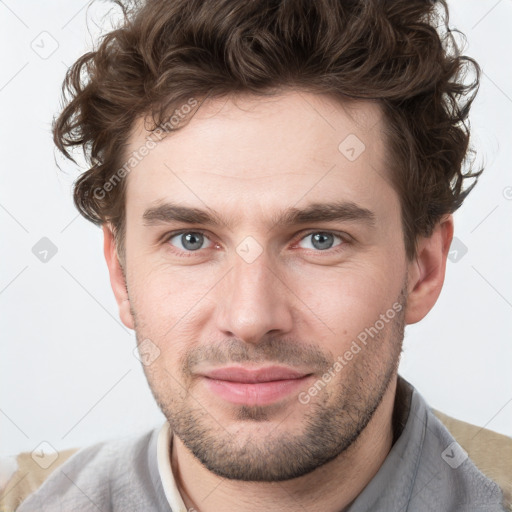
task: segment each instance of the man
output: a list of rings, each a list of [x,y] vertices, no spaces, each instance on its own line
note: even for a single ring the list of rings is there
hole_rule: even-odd
[[[56,145],[69,156],[68,147],[82,144],[92,166],[75,184],[75,203],[85,217],[103,226],[109,276],[123,323],[135,331],[147,381],[167,421],[163,426],[133,440],[92,446],[77,452],[19,507],[19,511],[44,510],[351,511],[505,511],[501,488],[478,469],[412,386],[397,374],[405,325],[421,321],[434,305],[441,291],[453,229],[453,214],[470,190],[465,181],[480,174],[463,170],[470,136],[465,123],[478,83],[478,65],[451,48],[452,38],[435,30],[447,5],[417,0],[374,1],[315,0],[251,1],[150,0],[124,9],[125,22],[71,68],[65,81],[72,97],[53,127]],[[464,84],[459,80],[467,66],[477,71],[476,83]]]

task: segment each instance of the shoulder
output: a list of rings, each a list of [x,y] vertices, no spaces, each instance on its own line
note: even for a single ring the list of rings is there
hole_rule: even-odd
[[[78,452],[78,448],[61,451],[55,460],[55,455],[44,454],[37,456],[29,452],[23,452],[14,457],[3,457],[0,461],[0,472],[1,476],[0,489],[0,510],[3,512],[11,512],[17,509],[24,499],[42,485],[56,469],[60,466],[74,454]]]
[[[20,453],[16,460],[18,467],[15,473],[4,487],[0,501],[0,511],[7,512],[15,511],[26,512],[45,509],[52,510],[110,510],[111,495],[122,491],[137,476],[133,473],[148,466],[148,451],[151,440],[157,433],[158,428],[140,435],[127,437],[123,439],[102,442],[81,449],[67,450],[59,453],[57,459],[53,462],[48,459],[32,457],[31,453]]]
[[[467,455],[478,471],[497,484],[501,489],[507,509],[512,511],[512,438],[472,424],[451,417],[435,409],[431,409],[433,413]],[[448,452],[445,457],[452,454]]]

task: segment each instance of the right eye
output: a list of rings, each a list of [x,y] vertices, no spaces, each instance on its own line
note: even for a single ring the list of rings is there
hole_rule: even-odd
[[[203,246],[206,241],[209,241],[211,245],[207,247],[211,247],[213,244],[203,232],[199,231],[182,231],[170,233],[166,236],[166,242],[183,252],[196,252],[203,248],[208,248]]]

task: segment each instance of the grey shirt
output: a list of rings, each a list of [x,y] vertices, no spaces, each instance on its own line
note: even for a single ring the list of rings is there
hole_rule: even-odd
[[[359,495],[343,512],[383,511],[391,512],[506,512],[500,487],[481,473],[434,414],[418,391],[403,378],[399,376],[393,416],[394,444],[379,471]],[[52,473],[39,489],[28,497],[19,508],[17,512],[46,511],[123,512],[138,511],[186,512],[171,507],[166,495],[157,459],[157,442],[160,426],[140,436],[97,444],[80,450]]]

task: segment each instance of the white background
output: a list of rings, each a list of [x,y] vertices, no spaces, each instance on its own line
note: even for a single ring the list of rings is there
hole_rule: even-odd
[[[50,133],[51,119],[59,111],[60,90],[66,69],[95,41],[105,5],[98,2],[88,10],[86,2],[48,0],[44,2],[0,0],[0,35],[2,62],[0,69],[1,154],[0,215],[1,237],[0,291],[1,337],[0,372],[0,456],[32,450],[45,440],[58,450],[141,432],[165,421],[154,401],[138,360],[134,357],[135,335],[120,323],[102,252],[102,235],[98,228],[79,217],[71,202],[71,186],[79,171],[54,151]],[[422,323],[408,327],[400,373],[414,384],[432,406],[454,417],[512,436],[512,272],[510,264],[512,228],[512,64],[512,0],[451,0],[451,26],[461,29],[469,39],[466,50],[484,69],[479,96],[472,111],[473,142],[487,168],[477,187],[456,215],[456,235],[469,250],[457,263],[449,262],[445,286],[437,305]],[[58,253],[45,264],[35,257],[31,248],[44,236],[57,245]],[[31,47],[41,44],[42,37],[47,50],[58,43],[56,51],[44,60]]]

